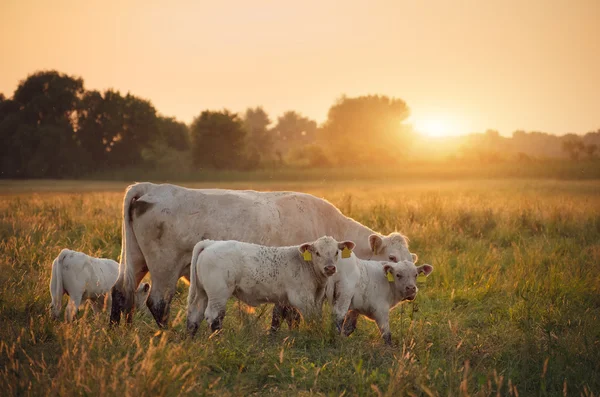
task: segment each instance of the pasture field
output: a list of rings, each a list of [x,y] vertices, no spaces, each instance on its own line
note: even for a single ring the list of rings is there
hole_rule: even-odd
[[[401,231],[411,239],[410,249],[419,255],[419,263],[431,263],[435,270],[421,287],[415,303],[398,306],[391,315],[393,347],[384,346],[375,324],[361,318],[356,332],[348,339],[334,335],[327,306],[322,324],[289,331],[285,325],[275,336],[268,336],[271,306],[258,307],[254,312],[232,300],[221,333],[211,337],[205,322],[194,340],[185,337],[187,285],[180,281],[171,314],[171,328],[160,332],[152,319],[137,313],[132,325],[109,329],[107,313],[96,315],[86,308],[72,325],[53,321],[49,318],[51,260],[65,247],[118,260],[121,241],[121,208],[124,183],[92,182],[1,182],[0,191],[0,395],[108,395],[129,396],[152,395],[358,395],[413,396],[498,395],[527,396],[598,395],[600,391],[600,180],[515,179],[511,180],[472,179],[451,181],[425,181],[259,182],[203,183],[195,186],[299,190],[327,198],[348,215],[382,233]]]

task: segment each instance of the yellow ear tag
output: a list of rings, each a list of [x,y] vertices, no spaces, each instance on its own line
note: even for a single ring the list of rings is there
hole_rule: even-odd
[[[394,282],[394,277],[392,273],[391,272],[387,272],[387,280],[390,282]]]
[[[352,251],[347,247],[343,247],[345,248],[342,251],[342,258],[350,258],[351,256]]]
[[[312,256],[310,251],[306,250],[305,250],[303,254],[303,257],[305,261],[310,261],[312,260]]]
[[[419,274],[417,277],[417,282],[421,283],[425,283],[426,282],[427,276],[423,275],[424,274]]]

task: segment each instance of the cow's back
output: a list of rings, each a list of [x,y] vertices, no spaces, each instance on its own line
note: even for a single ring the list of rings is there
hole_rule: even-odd
[[[197,241],[206,239],[219,240],[234,240],[272,246],[286,246],[314,240],[324,235],[330,234],[333,223],[331,217],[336,215],[343,216],[330,204],[311,195],[293,192],[266,192],[213,189],[189,189],[172,185],[158,185],[153,190],[139,198],[132,208],[133,223],[137,239],[143,250],[145,240],[190,252]]]

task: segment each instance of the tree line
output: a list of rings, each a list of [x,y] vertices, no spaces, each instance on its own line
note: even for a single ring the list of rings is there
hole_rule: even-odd
[[[295,111],[288,111],[273,121],[262,107],[249,108],[241,114],[223,110],[202,110],[189,126],[173,118],[159,114],[151,102],[131,94],[110,89],[103,92],[85,89],[83,79],[52,70],[33,73],[19,83],[11,98],[0,93],[1,178],[52,178],[79,177],[127,168],[138,168],[146,170],[169,168],[175,171],[190,171],[196,169],[225,169],[248,170],[269,167],[275,168],[284,166],[311,167],[361,166],[366,164],[386,166],[401,164],[408,159],[428,159],[436,157],[435,148],[418,137],[407,122],[411,110],[403,100],[376,95],[353,97],[341,96],[330,108],[325,122],[321,125]],[[455,157],[468,158],[475,156],[488,159],[507,153],[523,157],[569,157],[573,159],[597,156],[600,130],[582,138],[573,134],[562,137],[540,133],[515,132],[512,138],[501,137],[494,131],[455,138],[440,146]]]

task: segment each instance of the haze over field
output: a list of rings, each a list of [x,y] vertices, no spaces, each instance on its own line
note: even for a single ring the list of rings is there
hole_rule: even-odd
[[[600,73],[600,2],[595,0],[470,1],[390,1],[372,2],[350,1],[341,3],[314,1],[299,3],[271,1],[177,2],[108,1],[97,3],[62,1],[5,1],[0,4],[1,37],[0,92],[9,97],[21,79],[37,70],[53,69],[85,78],[88,89],[104,90],[111,88],[148,98],[160,112],[188,123],[203,109],[229,109],[240,113],[249,106],[262,105],[269,114],[278,115],[291,108],[322,124],[330,106],[342,93],[352,96],[381,94],[404,99],[411,108],[411,123],[429,135],[464,134],[493,128],[507,136],[516,130],[581,134],[598,129]]]

